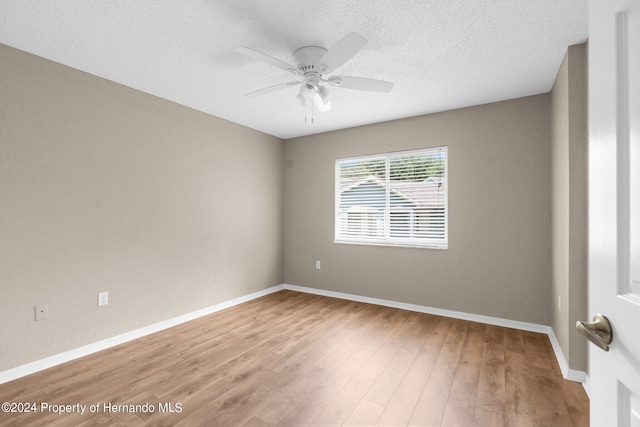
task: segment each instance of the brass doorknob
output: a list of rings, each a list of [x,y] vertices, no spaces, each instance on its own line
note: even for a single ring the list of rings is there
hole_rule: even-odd
[[[586,322],[578,321],[576,324],[576,329],[590,341],[605,351],[609,351],[609,345],[612,341],[613,337],[613,332],[611,324],[607,318],[600,314],[596,314],[594,317],[592,322]]]

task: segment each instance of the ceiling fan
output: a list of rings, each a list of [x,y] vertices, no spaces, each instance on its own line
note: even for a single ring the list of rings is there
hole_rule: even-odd
[[[235,51],[254,59],[291,73],[297,76],[299,80],[290,81],[263,88],[246,94],[250,97],[266,94],[292,86],[300,85],[299,96],[304,102],[306,107],[315,106],[318,111],[323,112],[331,109],[330,94],[326,86],[332,86],[365,91],[382,92],[389,92],[395,84],[385,81],[360,77],[329,75],[356,55],[366,44],[367,40],[355,33],[350,33],[328,50],[320,47],[312,46],[303,47],[295,51],[294,55],[295,66],[263,53],[243,46],[234,47]]]

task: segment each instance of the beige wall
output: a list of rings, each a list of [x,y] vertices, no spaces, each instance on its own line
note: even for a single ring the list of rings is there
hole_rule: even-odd
[[[551,318],[551,230],[550,133],[549,94],[305,137],[285,141],[284,163],[285,169],[285,282],[291,284],[548,325]],[[336,158],[441,145],[449,146],[449,250],[443,250],[346,245],[334,243],[334,166]],[[323,262],[320,270],[315,269],[315,260]]]
[[[575,329],[576,321],[587,319],[587,224],[587,105],[586,48],[584,44],[570,47],[563,61],[551,93],[552,131],[551,135],[552,151],[552,172],[553,274],[552,289],[554,300],[552,323],[553,328],[570,368],[587,372],[587,342]]]
[[[0,45],[0,371],[244,295],[283,283],[282,140],[218,119],[43,59]],[[34,305],[49,304],[50,319],[34,322]],[[109,291],[109,306],[97,308],[97,292]]]

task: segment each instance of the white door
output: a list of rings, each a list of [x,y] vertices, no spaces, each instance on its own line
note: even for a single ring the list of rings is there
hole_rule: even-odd
[[[604,351],[595,345],[590,345],[590,406],[592,427],[625,426],[640,427],[640,0],[590,0],[589,18],[589,308],[590,316],[600,313],[608,318],[612,326],[613,336],[609,351]]]

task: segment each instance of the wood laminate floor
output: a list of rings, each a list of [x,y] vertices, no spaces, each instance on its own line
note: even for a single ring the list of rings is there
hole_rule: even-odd
[[[563,379],[547,335],[367,304],[288,291],[281,291],[20,379],[0,385],[0,402],[36,404],[37,413],[0,413],[0,426],[94,426],[98,425],[243,426],[365,425],[476,426],[588,426],[588,399],[581,384]],[[79,411],[85,404],[84,413],[70,412],[58,414],[52,410]]]

